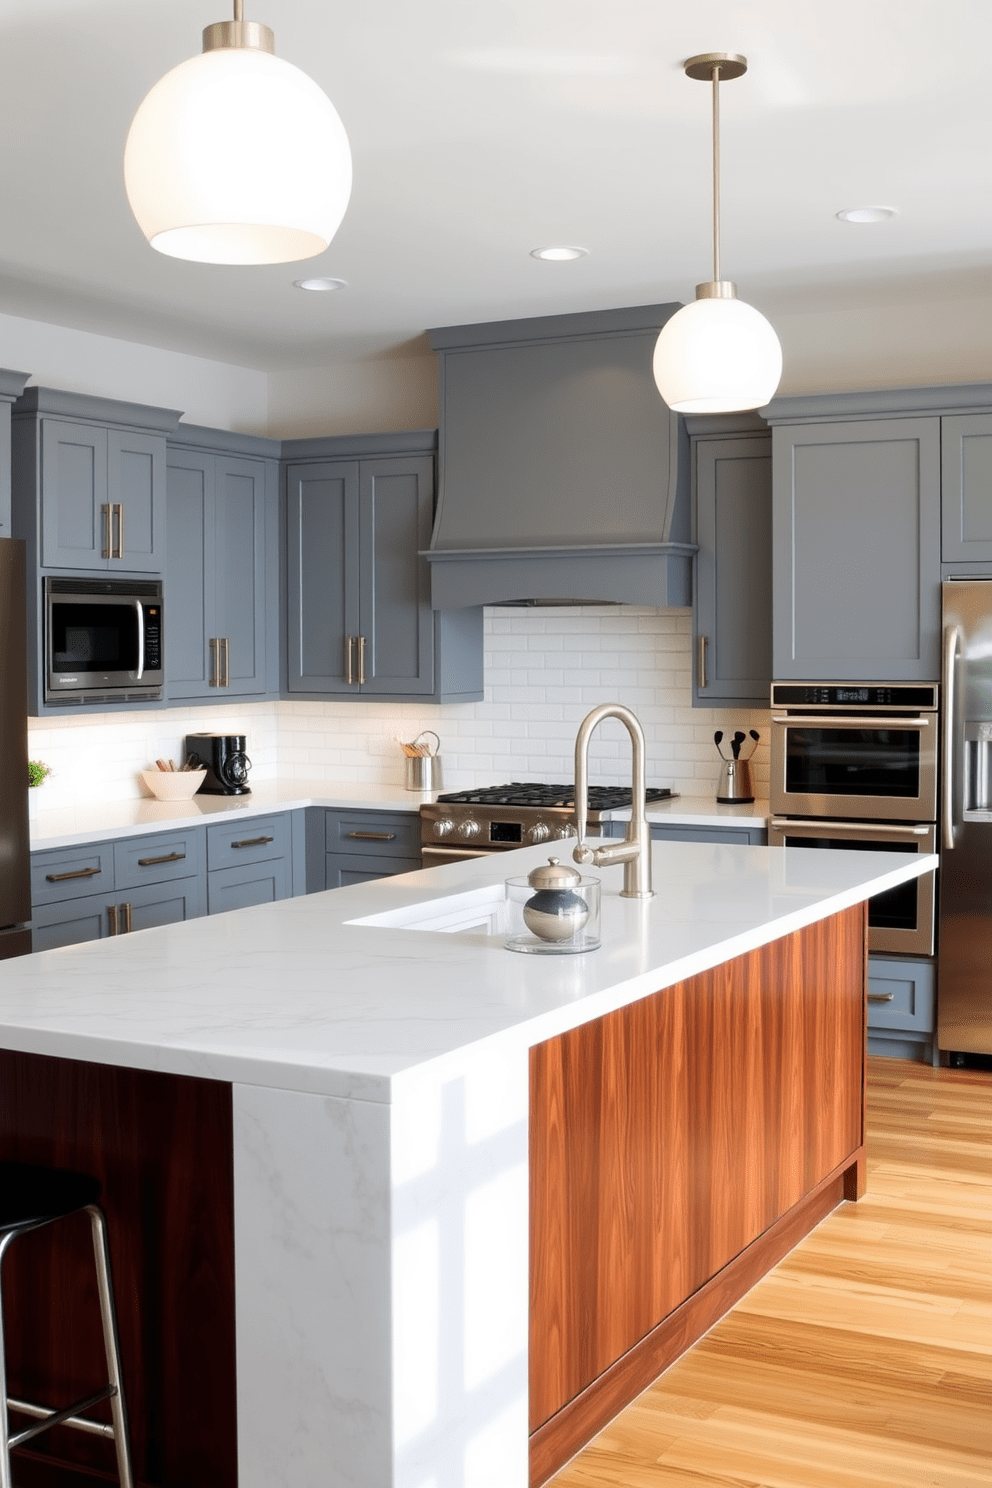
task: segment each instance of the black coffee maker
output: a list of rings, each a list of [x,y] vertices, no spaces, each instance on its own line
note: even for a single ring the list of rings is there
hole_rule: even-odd
[[[200,733],[185,736],[186,759],[193,755],[208,772],[197,793],[229,795],[250,794],[247,778],[251,763],[245,751],[246,739],[245,735],[227,735]]]

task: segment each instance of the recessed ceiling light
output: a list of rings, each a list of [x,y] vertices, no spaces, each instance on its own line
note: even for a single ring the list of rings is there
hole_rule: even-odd
[[[842,210],[836,213],[837,220],[858,224],[873,224],[888,220],[897,215],[897,209],[891,207],[876,205],[872,205]]]
[[[531,250],[530,256],[543,261],[560,262],[575,260],[588,255],[589,250],[579,246],[549,246]]]
[[[347,288],[347,281],[338,278],[324,277],[314,277],[293,281],[294,287],[303,290],[317,292],[329,292]]]

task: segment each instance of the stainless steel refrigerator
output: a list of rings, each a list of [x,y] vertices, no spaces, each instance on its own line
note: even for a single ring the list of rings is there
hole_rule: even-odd
[[[25,612],[25,554],[22,540],[0,539],[0,960],[31,952],[31,913],[28,810],[28,770]]]
[[[943,584],[943,662],[940,909],[938,958],[938,1046],[946,1051],[992,1055],[992,578],[948,581]]]

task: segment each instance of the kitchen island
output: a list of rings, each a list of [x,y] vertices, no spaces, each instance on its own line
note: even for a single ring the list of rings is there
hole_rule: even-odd
[[[526,1488],[630,1395],[645,1368],[660,1369],[828,1209],[863,1184],[864,898],[936,867],[936,858],[697,845],[654,844],[654,900],[620,899],[621,869],[604,869],[602,949],[579,957],[514,956],[482,928],[435,934],[416,928],[444,898],[451,922],[482,924],[493,903],[488,886],[545,860],[540,848],[467,862],[5,963],[0,974],[0,1042],[4,1059],[2,1155],[100,1165],[102,1147],[117,1153],[104,1175],[116,1267],[147,1275],[151,1257],[168,1275],[145,1283],[144,1303],[166,1315],[124,1328],[141,1482],[255,1488]],[[211,1409],[200,1451],[179,1467],[169,1453],[195,1403],[182,1389],[183,1370],[202,1373]],[[174,1333],[188,1351],[163,1366]],[[641,1188],[643,1175],[661,1171],[665,1182]],[[138,1376],[165,1374],[157,1392]]]

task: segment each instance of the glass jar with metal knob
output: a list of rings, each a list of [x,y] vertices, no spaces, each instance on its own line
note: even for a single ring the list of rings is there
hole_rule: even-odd
[[[583,877],[569,865],[564,865],[554,856],[524,877],[506,880],[509,928],[506,940],[507,948],[518,951],[549,954],[575,953],[597,948],[599,943],[600,880]]]

